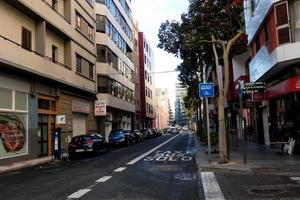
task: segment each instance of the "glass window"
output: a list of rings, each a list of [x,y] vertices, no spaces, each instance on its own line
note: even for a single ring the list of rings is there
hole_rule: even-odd
[[[28,101],[27,99],[27,95],[26,93],[16,92],[15,93],[15,109],[18,110],[27,110]]]
[[[52,110],[50,109],[51,105],[50,107],[50,101],[48,100],[42,99],[38,99],[38,107],[39,109],[48,110]]]
[[[105,63],[106,61],[106,50],[105,46],[97,44],[97,62],[101,62]]]
[[[82,73],[81,72],[81,57],[80,56],[76,54],[76,72]]]
[[[94,77],[94,67],[92,63],[89,63],[89,78],[93,79]]]
[[[0,105],[0,110],[1,108],[4,109],[12,109],[12,91],[1,88],[0,89],[0,100],[1,98]]]
[[[76,13],[76,28],[81,29],[81,16],[80,15]]]

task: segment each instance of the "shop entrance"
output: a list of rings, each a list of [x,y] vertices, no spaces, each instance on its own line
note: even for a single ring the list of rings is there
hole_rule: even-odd
[[[57,110],[56,106],[56,102],[55,98],[51,97],[39,96],[38,101],[38,154],[40,157],[50,155],[52,155],[53,147],[53,139],[52,135],[54,132],[55,126],[56,110]]]

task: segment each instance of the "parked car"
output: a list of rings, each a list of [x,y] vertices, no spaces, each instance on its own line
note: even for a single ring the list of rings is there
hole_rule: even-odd
[[[97,133],[88,133],[90,134],[76,136],[72,138],[70,143],[69,144],[68,148],[69,158],[73,158],[77,155],[82,155],[86,154],[93,155],[97,155],[103,152],[109,152],[109,147],[108,143],[104,140],[103,136]]]
[[[178,134],[179,132],[177,128],[171,128],[170,133],[173,134]]]
[[[143,134],[144,138],[149,138],[147,139],[152,138],[154,137],[154,132],[150,129],[142,129],[141,131]]]
[[[138,130],[135,130],[132,132],[135,137],[136,142],[140,142],[143,141],[144,137],[142,132]]]
[[[184,131],[188,131],[188,129],[189,131],[188,126],[185,126],[181,129]]]
[[[157,129],[152,129],[150,130],[154,133],[154,137],[156,137],[161,136],[161,132]]]
[[[129,144],[133,143],[134,138],[133,134],[129,133],[131,132],[123,129],[116,129],[111,131],[109,137],[109,143],[113,145],[121,145],[119,144],[127,145],[131,145]]]

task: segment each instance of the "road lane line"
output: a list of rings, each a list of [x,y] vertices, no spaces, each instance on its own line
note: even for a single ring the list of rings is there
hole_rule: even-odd
[[[290,179],[296,181],[300,181],[300,177],[290,177]]]
[[[81,189],[76,192],[72,194],[67,197],[69,199],[77,199],[81,197],[87,193],[91,191],[91,189]]]
[[[111,176],[104,176],[100,178],[101,179],[96,180],[96,182],[101,183],[105,182],[111,178],[113,177]]]
[[[134,164],[145,157],[150,154],[156,150],[169,142],[179,136],[179,134],[173,137],[161,144],[145,153],[141,155],[127,163],[127,165],[132,165]]]
[[[115,168],[114,172],[121,172],[127,168],[125,167],[120,167],[116,169]]]
[[[213,172],[201,172],[201,177],[202,185],[205,197],[205,200],[217,200],[215,199],[221,200],[225,200],[224,196],[223,195],[219,185],[218,184]]]

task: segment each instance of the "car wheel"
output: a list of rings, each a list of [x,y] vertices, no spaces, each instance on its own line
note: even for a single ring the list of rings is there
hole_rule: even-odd
[[[126,140],[125,143],[126,146],[129,146],[130,145],[130,141],[128,140]]]

